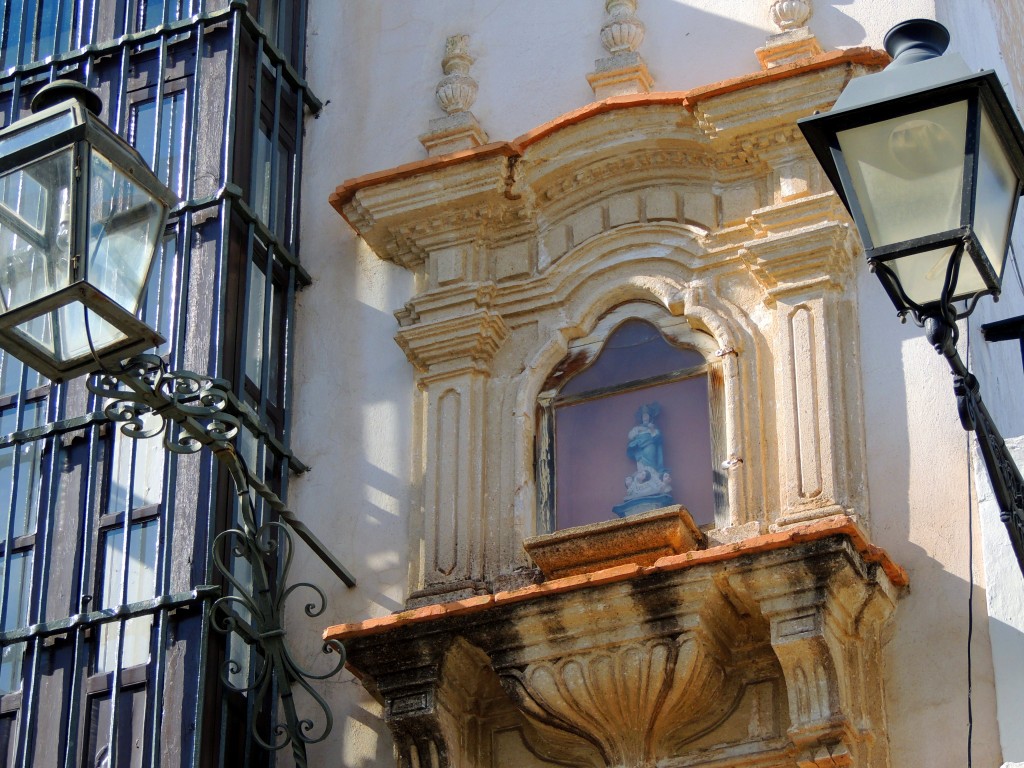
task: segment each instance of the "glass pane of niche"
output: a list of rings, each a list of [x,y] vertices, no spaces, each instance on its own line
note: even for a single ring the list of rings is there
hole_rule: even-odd
[[[634,319],[622,325],[610,336],[594,364],[568,381],[554,401],[555,524],[558,529],[605,521],[674,504],[683,504],[699,526],[714,523],[713,469],[707,367],[702,353],[670,345],[652,324]]]

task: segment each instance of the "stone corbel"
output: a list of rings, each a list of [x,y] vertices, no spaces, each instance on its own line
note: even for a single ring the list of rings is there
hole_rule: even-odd
[[[448,768],[470,764],[468,753],[474,746],[469,735],[479,711],[495,695],[487,686],[494,678],[485,655],[461,638],[439,643],[414,643],[406,650],[411,656],[420,656],[420,664],[414,665],[388,663],[387,658],[395,649],[385,648],[375,678],[375,689],[384,701],[384,716],[398,750],[399,768]],[[501,695],[500,688],[495,680],[492,687]]]
[[[575,745],[576,764],[586,764],[587,754],[598,756],[597,766],[646,766],[674,753],[695,734],[724,720],[735,709],[745,676],[727,673],[732,662],[725,638],[738,634],[735,615],[711,580],[690,584],[686,590],[658,596],[666,601],[664,622],[643,627],[624,626],[615,637],[587,625],[582,613],[557,613],[545,618],[565,628],[564,640],[522,651],[490,653],[506,693],[548,741],[556,734],[562,740]],[[635,598],[625,594],[606,603],[603,610],[612,613],[623,611]]]
[[[878,573],[873,587],[870,581],[832,564],[822,567],[811,558],[768,573],[733,576],[729,581],[739,594],[753,600],[770,627],[770,643],[784,674],[791,725],[787,734],[798,753],[797,764],[801,768],[831,768],[850,765],[860,768],[890,768],[886,750],[875,744],[877,734],[885,733],[885,715],[879,661],[882,633],[895,608],[895,590],[886,577]]]
[[[444,711],[439,704],[440,659],[432,663],[410,669],[404,668],[392,674],[382,673],[376,676],[376,688],[384,701],[384,719],[391,731],[398,751],[400,768],[447,768],[450,764],[448,729],[443,721]]]

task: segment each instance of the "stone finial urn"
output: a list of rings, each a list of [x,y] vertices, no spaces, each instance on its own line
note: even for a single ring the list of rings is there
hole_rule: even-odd
[[[606,7],[607,17],[601,29],[601,37],[602,43],[607,51],[612,54],[637,51],[644,37],[645,31],[644,25],[636,15],[637,0],[606,0]]]
[[[444,77],[439,81],[435,93],[440,106],[450,115],[468,111],[475,101],[478,91],[478,82],[468,74],[474,60],[468,50],[468,35],[456,35],[447,38],[445,56],[442,62]]]
[[[771,5],[770,16],[773,22],[783,31],[798,29],[805,26],[812,12],[810,0],[777,0]]]

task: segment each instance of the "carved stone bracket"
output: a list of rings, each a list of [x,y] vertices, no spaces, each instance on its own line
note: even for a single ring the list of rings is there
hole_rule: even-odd
[[[350,665],[380,697],[406,767],[481,766],[527,768],[552,765],[637,768],[680,758],[688,766],[753,764],[775,766],[889,768],[881,669],[884,628],[893,615],[898,589],[888,574],[904,579],[897,567],[878,563],[878,550],[819,525],[788,537],[766,536],[761,547],[725,547],[669,557],[650,567],[621,567],[451,604],[428,606],[381,620],[331,629],[325,636],[345,641]],[[508,755],[488,751],[500,736],[510,748]]]

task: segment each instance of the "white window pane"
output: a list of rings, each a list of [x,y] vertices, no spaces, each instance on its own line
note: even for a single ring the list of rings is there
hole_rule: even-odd
[[[266,279],[264,274],[257,266],[253,264],[249,286],[247,324],[245,345],[246,353],[245,368],[246,376],[257,385],[261,384],[264,358],[264,327],[265,295]]]
[[[28,621],[28,610],[31,585],[32,553],[28,552],[12,555],[10,563],[10,569],[4,602],[4,612],[3,631],[9,631],[26,625]],[[25,644],[20,643],[15,645],[4,647],[0,653],[0,695],[21,689],[21,670]],[[5,566],[5,559],[0,557],[0,570]]]
[[[101,608],[107,609],[152,598],[155,594],[155,570],[157,550],[158,522],[154,520],[133,525],[130,534],[127,585],[124,580],[124,536],[122,528],[107,532],[104,541],[104,569]],[[152,616],[144,616],[124,621],[124,636],[120,667],[127,667],[146,663],[149,657],[150,633],[153,621]],[[120,625],[112,622],[101,627],[97,672],[108,672],[118,667],[117,656]]]

